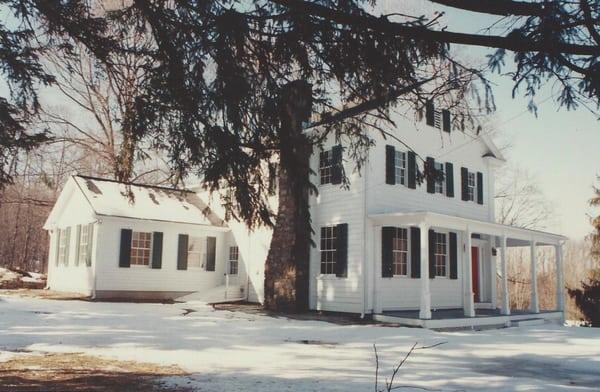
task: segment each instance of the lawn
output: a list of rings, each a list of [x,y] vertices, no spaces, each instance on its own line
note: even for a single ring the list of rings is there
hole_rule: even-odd
[[[138,390],[126,386],[146,383],[156,390],[189,391],[232,391],[245,390],[268,391],[373,391],[375,368],[374,343],[379,353],[380,379],[384,379],[414,344],[434,347],[414,350],[398,374],[395,385],[406,391],[429,390],[443,391],[472,390],[504,391],[509,390],[596,390],[600,384],[600,329],[548,325],[483,331],[437,332],[419,329],[335,323],[270,316],[256,312],[216,310],[208,306],[183,304],[113,303],[56,300],[9,296],[0,296],[0,390],[59,390],[88,385],[95,391]],[[107,378],[93,378],[94,373]]]

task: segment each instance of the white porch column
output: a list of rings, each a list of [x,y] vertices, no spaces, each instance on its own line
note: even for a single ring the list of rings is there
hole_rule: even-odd
[[[431,298],[429,272],[429,225],[424,223],[419,225],[420,231],[420,273],[421,293],[419,319],[431,319]]]
[[[465,264],[463,270],[465,271],[464,276],[464,299],[463,303],[464,315],[468,317],[475,317],[474,296],[473,290],[472,271],[472,243],[471,239],[472,233],[468,227],[464,233],[465,237],[465,258],[464,256]]]
[[[564,312],[564,286],[563,263],[563,248],[562,244],[556,244],[555,247],[556,269],[557,281],[557,310]]]
[[[500,238],[501,242],[501,260],[502,282],[502,305],[501,310],[503,315],[510,315],[509,295],[508,288],[507,263],[507,239],[505,234]]]
[[[536,242],[533,238],[531,241],[531,301],[530,308],[531,312],[535,313],[539,313],[539,302],[538,298],[537,277],[537,261]]]

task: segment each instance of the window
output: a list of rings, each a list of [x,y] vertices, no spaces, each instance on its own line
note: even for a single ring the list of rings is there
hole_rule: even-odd
[[[237,275],[238,273],[239,252],[239,248],[237,246],[233,246],[229,248],[229,274],[232,275]]]
[[[396,150],[395,153],[395,184],[401,184],[406,185],[406,165],[407,167],[406,153],[401,151]]]
[[[80,233],[78,253],[78,258],[77,262],[80,264],[86,264],[88,256],[88,246],[92,239],[91,225],[82,225]]]
[[[435,248],[434,252],[435,258],[435,276],[447,276],[447,233],[441,233],[435,232]]]
[[[445,189],[444,172],[444,164],[439,162],[435,162],[434,167],[436,172],[435,174],[435,178],[436,180],[434,186],[434,192],[444,194]]]
[[[68,255],[69,238],[67,229],[59,229],[59,236],[58,259],[58,263],[66,265],[69,263],[67,259]]]
[[[132,234],[131,253],[131,265],[149,265],[152,243],[152,233],[148,232],[135,232],[135,230]]]
[[[392,243],[393,267],[393,275],[405,276],[408,275],[408,230],[404,228],[396,228]]]
[[[329,226],[327,227],[321,227],[321,239],[320,243],[321,261],[321,274],[335,274],[335,265],[337,253],[336,254],[337,226]]]
[[[442,129],[442,123],[443,125],[442,116],[442,112],[438,110],[434,110],[434,127],[438,129]]]
[[[474,201],[475,199],[475,190],[476,186],[475,173],[471,172],[468,172],[467,181],[467,196],[469,201]]]
[[[333,162],[332,161],[332,151],[331,150],[327,151],[322,151],[320,154],[320,162],[319,166],[320,180],[320,184],[330,184],[332,181]]]
[[[189,237],[188,244],[188,267],[195,268],[201,268],[205,265],[206,251],[206,237]]]

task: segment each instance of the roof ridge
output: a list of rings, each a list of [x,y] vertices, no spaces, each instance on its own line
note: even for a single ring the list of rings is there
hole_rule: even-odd
[[[98,177],[78,174],[73,175],[80,178],[98,181],[110,182],[130,186],[135,186],[147,188],[164,190],[169,191],[175,192],[190,193],[195,193],[194,191],[186,189],[180,188],[171,188],[163,186],[154,185],[146,184],[131,182],[127,182],[119,181],[114,179]]]

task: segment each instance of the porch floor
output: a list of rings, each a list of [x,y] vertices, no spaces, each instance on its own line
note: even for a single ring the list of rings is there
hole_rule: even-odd
[[[475,309],[475,317],[466,317],[462,308],[456,309],[444,309],[432,310],[431,314],[432,318],[427,320],[419,318],[419,310],[389,311],[374,315],[374,319],[383,322],[434,329],[449,328],[475,327],[480,326],[506,326],[517,325],[526,320],[553,321],[557,321],[562,320],[562,312],[558,311],[542,311],[539,313],[534,313],[527,310],[511,310],[511,315],[502,315],[499,309]]]

